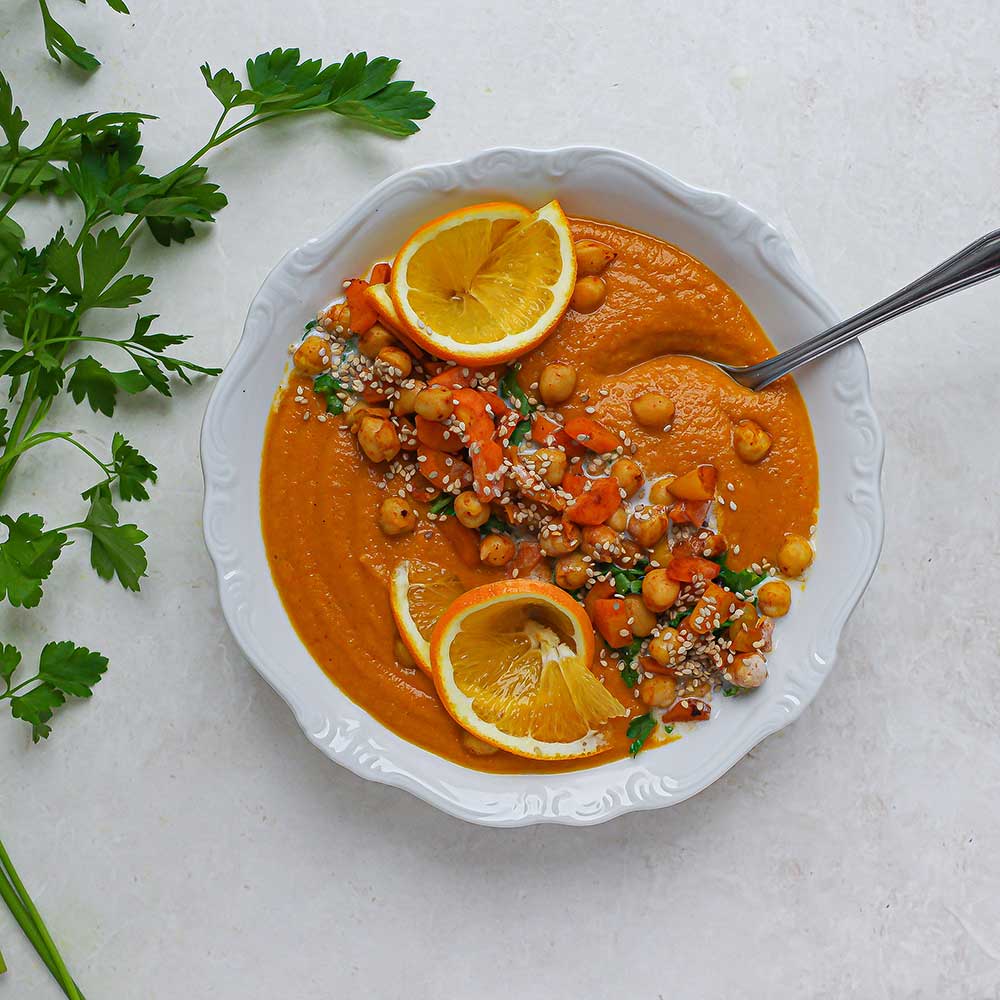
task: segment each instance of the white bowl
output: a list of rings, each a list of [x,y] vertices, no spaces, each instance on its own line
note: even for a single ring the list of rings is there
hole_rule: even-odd
[[[798,380],[812,420],[820,466],[821,504],[816,540],[818,554],[806,588],[778,630],[767,683],[750,697],[714,700],[712,720],[676,743],[586,770],[563,774],[488,774],[470,770],[425,751],[391,732],[340,691],[314,662],[288,620],[271,577],[261,537],[258,490],[263,436],[270,403],[287,361],[287,346],[341,280],[391,252],[419,223],[463,205],[502,197],[537,206],[557,196],[568,213],[613,221],[665,238],[702,259],[740,294],[780,350],[833,323],[838,317],[803,275],[785,238],[746,206],[726,195],[693,188],[629,154],[603,148],[574,147],[552,150],[492,149],[460,162],[419,167],[399,173],[377,186],[334,227],[287,254],[267,277],[250,308],[241,339],[210,400],[202,431],[202,458],[206,488],[203,531],[217,570],[222,608],[234,636],[253,665],[292,708],[306,736],[328,756],[363,777],[402,787],[443,811],[474,823],[514,827],[542,822],[582,825],[600,823],[624,812],[679,803],[716,780],[765,737],[792,722],[816,694],[833,665],[841,629],[874,571],[884,530],[879,481],[884,442],[871,403],[867,364],[857,342],[803,371]]]

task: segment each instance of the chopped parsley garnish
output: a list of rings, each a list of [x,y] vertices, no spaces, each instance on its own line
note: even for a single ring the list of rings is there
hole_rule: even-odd
[[[757,573],[748,568],[740,571],[734,571],[727,566],[727,554],[724,553],[715,560],[720,567],[718,582],[727,589],[735,593],[749,595],[754,589],[768,578],[768,573]]]
[[[641,649],[643,640],[637,637],[629,646],[623,648],[618,651],[619,661],[624,664],[621,674],[624,683],[631,689],[635,688],[639,680],[639,672],[635,665],[635,661]]]
[[[521,420],[514,429],[508,442],[512,445],[518,445],[523,442],[530,432],[532,423],[528,420]]]
[[[673,733],[675,728],[673,723],[665,724],[665,732],[668,736]]]
[[[318,326],[318,319],[313,318],[304,325],[304,332],[306,333],[310,332]]]
[[[491,514],[487,521],[479,528],[480,533],[484,535],[494,533],[504,533],[509,532],[510,526],[507,522],[500,518],[495,514]],[[454,502],[452,502],[452,508],[451,513],[454,509]]]
[[[344,406],[342,401],[336,393],[345,391],[339,382],[327,373],[315,377],[313,385],[314,391],[325,399],[327,413],[338,415],[344,413]]]
[[[630,755],[634,757],[638,754],[646,741],[656,728],[656,721],[651,714],[647,713],[634,719],[630,722],[625,735],[632,741],[629,748]]]
[[[647,565],[644,561],[641,566],[627,568],[608,563],[598,565],[596,569],[600,574],[611,573],[617,593],[626,596],[641,593],[643,580]]]
[[[429,512],[436,515],[454,515],[454,509],[455,499],[454,495],[442,493],[429,505]]]
[[[507,371],[499,382],[499,393],[505,400],[525,418],[529,417],[536,408],[531,402],[517,381],[517,374],[520,369],[520,363],[514,363]]]
[[[723,689],[723,695],[726,697],[737,697],[744,693],[746,689],[737,686],[727,685]]]
[[[672,628],[677,628],[688,616],[688,612],[680,612],[672,617],[668,622],[668,626]]]

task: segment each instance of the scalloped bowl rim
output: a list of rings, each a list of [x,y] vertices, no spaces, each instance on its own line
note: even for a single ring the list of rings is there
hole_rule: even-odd
[[[355,242],[370,242],[389,217],[378,213],[395,200],[408,211],[428,202],[454,204],[482,200],[485,191],[568,190],[574,185],[621,183],[614,195],[641,217],[644,206],[676,216],[705,247],[676,242],[705,260],[746,299],[744,292],[717,263],[730,259],[751,286],[767,289],[750,307],[792,311],[796,323],[821,328],[839,317],[806,277],[787,241],[751,209],[730,196],[688,185],[647,161],[608,147],[583,146],[541,150],[506,147],[486,150],[462,160],[407,168],[381,182],[325,233],[288,252],[268,274],[250,306],[241,338],[213,391],[202,426],[201,451],[205,483],[204,534],[217,575],[222,610],[234,638],[257,671],[291,707],[306,737],[329,757],[364,778],[400,787],[448,814],[482,825],[509,827],[545,822],[591,826],[627,812],[679,803],[717,780],[762,740],[798,718],[834,665],[841,630],[872,576],[881,550],[883,527],[880,476],[885,445],[871,399],[867,362],[857,341],[813,366],[802,378],[824,406],[844,410],[844,427],[822,423],[836,460],[833,491],[837,544],[827,538],[812,573],[821,572],[827,551],[838,562],[839,572],[815,626],[816,636],[792,639],[804,649],[775,649],[784,656],[782,670],[741,707],[727,706],[725,742],[713,748],[711,738],[679,777],[665,752],[695,741],[693,737],[627,760],[556,775],[497,775],[471,770],[432,754],[388,730],[330,682],[299,641],[285,615],[264,558],[257,505],[262,435],[248,441],[245,422],[271,402],[245,390],[265,349],[273,351],[277,313],[301,308],[297,290]],[[816,437],[821,466],[820,542],[828,503],[823,452]],[[272,394],[281,373],[273,370]]]

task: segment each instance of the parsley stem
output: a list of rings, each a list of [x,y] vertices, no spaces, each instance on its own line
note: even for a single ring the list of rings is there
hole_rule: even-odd
[[[7,202],[0,211],[0,222],[6,217],[17,202],[30,187],[34,180],[48,162],[46,158],[40,157],[37,164],[21,183],[14,193],[10,195]],[[64,123],[49,142],[48,145],[55,145],[62,136],[66,128]],[[45,0],[39,0],[41,4]]]
[[[68,971],[62,958],[55,945],[41,916],[20,879],[3,845],[0,840],[0,893],[11,912],[60,986],[69,1000],[84,1000]]]

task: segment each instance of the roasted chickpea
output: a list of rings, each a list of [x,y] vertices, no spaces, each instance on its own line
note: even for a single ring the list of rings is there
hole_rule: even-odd
[[[392,460],[399,453],[401,445],[398,433],[390,420],[368,414],[362,417],[358,431],[358,442],[368,459],[375,463]]]
[[[619,539],[619,544],[621,551],[620,561],[621,565],[626,567],[635,566],[638,562],[647,560],[647,554],[646,549],[630,538],[623,534]]]
[[[629,457],[621,457],[610,466],[610,473],[617,481],[628,497],[633,496],[642,485],[644,481],[644,474],[639,464]]]
[[[651,503],[659,505],[670,506],[674,501],[674,497],[670,492],[669,487],[676,477],[669,476],[659,479],[651,486],[649,497]]]
[[[669,666],[681,661],[685,657],[682,648],[682,641],[679,633],[676,629],[669,627],[664,627],[650,640],[648,648],[649,654],[659,663],[664,666]]]
[[[555,406],[565,402],[572,396],[575,390],[578,376],[575,368],[566,363],[554,362],[546,365],[543,369],[539,378],[539,393],[543,402],[548,406]]]
[[[308,337],[298,346],[293,355],[293,362],[295,369],[303,374],[312,376],[319,374],[329,366],[329,343],[324,338],[314,335]]]
[[[606,525],[616,532],[620,533],[625,531],[627,526],[628,516],[626,509],[620,506],[609,516],[605,522]]]
[[[777,556],[777,565],[783,575],[790,577],[796,577],[805,571],[813,561],[814,553],[808,539],[800,535],[787,534]]]
[[[644,637],[650,635],[657,625],[657,617],[645,605],[642,598],[635,594],[624,597],[624,601],[631,620],[629,626],[635,636]]]
[[[377,323],[369,329],[358,336],[358,348],[361,354],[371,359],[376,358],[382,349],[397,343],[393,335],[384,327]]]
[[[669,516],[664,508],[652,506],[648,506],[635,511],[630,517],[628,523],[628,531],[636,541],[647,548],[653,547],[666,533],[669,526]]]
[[[338,336],[344,338],[351,337],[350,323],[351,319],[350,309],[346,302],[341,302],[330,307],[322,317],[321,323],[325,329],[330,330]]]
[[[588,578],[589,564],[579,552],[556,559],[554,567],[556,585],[566,590],[576,590],[585,585]]]
[[[588,526],[583,528],[581,550],[585,555],[590,556],[595,562],[613,562],[620,555],[619,534],[612,529],[604,525]]]
[[[483,563],[496,567],[504,566],[512,560],[516,553],[516,545],[508,536],[499,534],[489,534],[482,539],[480,545],[480,558]]]
[[[464,749],[471,754],[478,756],[487,756],[495,754],[499,752],[499,748],[490,744],[485,741],[462,729],[459,735],[460,741]]]
[[[576,550],[580,546],[582,539],[582,533],[580,528],[571,522],[562,521],[552,523],[543,527],[539,534],[539,543],[543,555],[550,557],[564,556]]]
[[[569,306],[575,311],[581,313],[591,313],[597,310],[604,302],[606,298],[607,290],[603,280],[599,277],[590,275],[579,278],[576,282]]]
[[[735,425],[733,432],[733,443],[736,454],[745,462],[752,464],[758,462],[766,456],[771,448],[772,440],[765,430],[755,421],[751,419],[742,419]]]
[[[394,639],[393,647],[395,658],[400,665],[407,668],[415,668],[416,664],[410,651],[402,641],[398,635]]]
[[[642,426],[648,429],[665,429],[673,420],[675,413],[675,405],[670,398],[660,392],[648,392],[635,397],[630,404],[632,414],[637,422]]]
[[[385,534],[391,536],[397,536],[413,531],[417,521],[416,513],[411,503],[403,498],[395,497],[387,497],[380,506],[380,527]]]
[[[756,592],[757,606],[760,613],[770,618],[782,617],[789,612],[791,601],[791,591],[787,583],[780,581],[770,581],[763,584]]]
[[[617,255],[610,247],[595,240],[586,239],[575,242],[574,246],[577,260],[577,278],[600,274],[613,262]]]
[[[394,369],[398,378],[406,378],[412,373],[412,359],[408,352],[401,347],[393,345],[384,347],[378,352],[377,360]]]
[[[673,704],[676,698],[677,685],[674,677],[662,675],[655,675],[643,680],[639,685],[639,698],[645,704],[651,707],[666,708]]]
[[[546,484],[555,487],[562,483],[567,467],[568,460],[565,452],[560,449],[552,447],[545,447],[525,455],[524,460]]]
[[[754,688],[760,686],[767,678],[766,660],[764,656],[758,653],[745,653],[734,656],[734,662],[725,666],[725,673],[736,685],[746,688]]]
[[[459,522],[467,528],[475,529],[486,523],[491,515],[493,509],[489,503],[483,503],[473,491],[466,491],[461,493],[456,497],[454,505],[455,514]]]
[[[452,415],[454,409],[453,390],[442,386],[431,386],[418,393],[414,403],[414,412],[425,419],[437,422],[442,422]]]
[[[655,568],[647,571],[643,578],[642,591],[642,600],[650,611],[658,614],[664,612],[676,602],[680,592],[680,584],[669,577],[665,568]]]
[[[415,380],[414,384],[402,387],[400,387],[398,396],[392,404],[393,412],[399,415],[409,415],[415,413],[415,401],[420,392],[427,388],[425,383]]]

